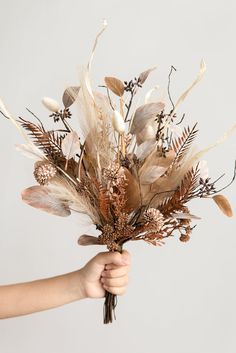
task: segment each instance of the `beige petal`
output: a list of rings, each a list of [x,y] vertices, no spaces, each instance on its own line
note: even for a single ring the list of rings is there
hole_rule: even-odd
[[[223,195],[216,195],[212,197],[215,202],[220,209],[226,216],[231,217],[233,216],[233,212],[230,204],[227,198]]]
[[[85,235],[81,235],[78,240],[78,244],[83,246],[92,245],[101,245],[101,244],[98,238],[94,236],[89,236],[91,235],[83,234]]]
[[[124,92],[124,86],[123,82],[115,77],[105,77],[104,80],[108,89],[109,89],[115,94],[120,97],[123,96]]]

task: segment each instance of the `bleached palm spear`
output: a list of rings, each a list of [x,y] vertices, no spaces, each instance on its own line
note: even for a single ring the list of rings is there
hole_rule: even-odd
[[[154,68],[145,71],[132,80],[124,81],[112,76],[105,76],[101,91],[93,90],[90,78],[90,71],[95,48],[99,37],[105,28],[106,23],[96,38],[88,65],[81,70],[80,85],[66,88],[62,98],[62,105],[50,97],[44,97],[42,101],[44,105],[50,112],[49,117],[55,121],[55,130],[47,130],[44,123],[30,111],[34,118],[34,122],[22,118],[14,119],[0,100],[0,109],[3,115],[12,121],[26,140],[24,144],[17,145],[17,149],[29,157],[35,159],[34,175],[38,185],[31,186],[22,192],[22,200],[34,207],[58,216],[67,217],[73,212],[88,215],[100,233],[99,237],[83,234],[79,239],[79,244],[84,245],[97,244],[106,245],[110,251],[122,251],[123,245],[128,241],[143,240],[154,245],[163,245],[165,238],[178,234],[181,241],[188,241],[192,230],[191,221],[200,218],[190,213],[187,203],[194,198],[212,198],[222,211],[230,218],[233,214],[229,201],[220,192],[235,180],[236,166],[231,182],[223,188],[217,190],[215,185],[218,179],[212,182],[208,174],[207,162],[201,159],[207,151],[225,140],[236,127],[235,124],[217,143],[198,152],[194,151],[193,144],[197,135],[197,123],[192,127],[186,126],[181,130],[176,122],[177,118],[177,108],[203,76],[206,65],[201,61],[199,74],[174,105],[171,99],[172,109],[168,111],[167,102],[150,100],[154,88],[146,94],[144,103],[139,106],[134,104],[136,96]],[[112,322],[117,297],[106,291],[104,323]],[[73,129],[71,108],[72,104],[76,105],[79,124],[79,129]]]

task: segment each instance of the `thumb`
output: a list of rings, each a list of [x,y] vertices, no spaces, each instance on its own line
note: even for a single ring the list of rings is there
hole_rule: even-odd
[[[129,253],[125,250],[121,253],[117,252],[102,252],[98,253],[95,257],[95,260],[98,265],[102,265],[104,266],[107,264],[114,264],[120,266],[128,265],[130,262],[130,257]]]

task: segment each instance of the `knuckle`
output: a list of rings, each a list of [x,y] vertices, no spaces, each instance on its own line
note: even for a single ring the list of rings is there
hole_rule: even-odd
[[[115,278],[116,276],[116,270],[111,270],[109,271],[109,275],[111,278]]]
[[[115,261],[119,261],[121,257],[121,254],[118,252],[114,252],[113,257]]]

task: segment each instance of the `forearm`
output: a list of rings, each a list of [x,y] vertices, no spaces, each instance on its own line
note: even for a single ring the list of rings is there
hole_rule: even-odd
[[[0,286],[0,319],[24,315],[56,307],[78,300],[85,298],[83,287],[83,283],[80,270],[51,278],[43,279],[30,282],[16,284],[3,286]]]

